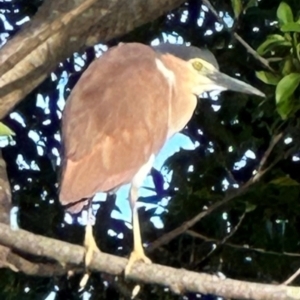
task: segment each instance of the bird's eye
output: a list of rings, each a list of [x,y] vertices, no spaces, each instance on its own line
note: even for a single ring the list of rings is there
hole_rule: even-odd
[[[192,65],[195,70],[200,71],[203,67],[203,65],[200,61],[196,60],[192,62]]]

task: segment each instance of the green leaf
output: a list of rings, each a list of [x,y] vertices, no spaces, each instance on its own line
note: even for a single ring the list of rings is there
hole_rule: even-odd
[[[277,17],[279,21],[280,25],[281,25],[293,22],[294,20],[293,14],[291,9],[289,5],[287,3],[283,2],[281,2],[277,10]]]
[[[250,202],[246,202],[246,208],[245,212],[248,213],[254,211],[256,209],[257,205],[249,203]]]
[[[7,126],[1,122],[0,123],[0,136],[11,136],[15,135],[15,132],[13,131]]]
[[[294,92],[299,85],[300,81],[300,74],[298,73],[292,73],[288,75],[287,75],[281,79],[276,88],[276,98],[277,110],[280,115],[282,119],[286,119],[293,109],[293,96]]]
[[[283,32],[300,32],[300,24],[295,22],[291,22],[289,23],[283,24],[280,29]]]
[[[271,34],[273,35],[268,35],[267,38],[268,41],[285,41],[285,39],[283,35],[277,34]]]
[[[257,0],[249,0],[245,6],[244,11],[244,12],[248,10],[249,8],[258,6]]]
[[[296,54],[299,62],[300,60],[300,44],[297,44],[296,49]]]
[[[294,97],[288,97],[290,98],[286,98],[285,101],[283,101],[277,104],[276,109],[276,110],[280,116],[282,120],[286,120],[291,115],[294,110],[294,105],[295,101]]]
[[[290,74],[294,68],[293,59],[291,56],[288,56],[287,58],[282,61],[282,67],[281,71],[282,75],[285,75],[283,76]]]
[[[277,85],[280,80],[280,76],[277,75],[270,72],[264,71],[259,71],[255,73],[257,78],[261,80],[263,82],[267,84],[273,85]]]
[[[282,177],[275,179],[269,182],[271,183],[269,184],[273,184],[281,186],[299,186],[299,183],[295,180],[287,176],[286,177]]]
[[[242,11],[242,5],[241,0],[231,0],[231,2],[235,18],[238,19],[239,16]]]
[[[282,46],[286,46],[291,47],[291,42],[287,41],[284,37],[284,36],[276,34],[272,34],[274,35],[269,35],[267,38],[257,49],[258,54],[263,55],[269,51],[270,51],[275,47]]]
[[[298,86],[300,82],[300,73],[292,73],[288,75],[287,75],[281,79],[276,88],[276,102],[277,104],[283,101],[293,95],[294,92]]]

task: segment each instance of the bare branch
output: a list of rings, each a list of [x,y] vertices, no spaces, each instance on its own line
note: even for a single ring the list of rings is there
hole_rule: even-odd
[[[288,299],[300,299],[300,288],[281,285],[277,285],[254,283],[229,279],[222,279],[217,276],[194,272],[153,264],[135,263],[128,278],[137,281],[147,283],[157,284],[169,287],[174,292],[182,294],[188,291],[205,294],[212,294],[219,295],[223,297],[238,299],[271,300]],[[34,255],[42,256],[59,261],[63,265],[68,264],[78,266],[84,265],[84,248],[80,246],[75,245],[30,233],[24,230],[11,230],[9,226],[4,224],[0,224],[0,243],[5,246]],[[94,253],[91,265],[91,270],[108,273],[114,275],[120,275],[123,271],[128,260],[127,259],[114,256],[103,253]]]
[[[240,245],[228,242],[225,242],[224,245],[234,248],[239,249],[256,252],[264,254],[280,256],[300,257],[300,253],[284,252],[278,252],[266,250],[262,248],[255,248],[251,247],[248,245]],[[187,229],[186,234],[190,234],[189,235],[203,240],[207,242],[213,242],[217,244],[223,242],[214,238],[208,237],[192,230],[188,230]]]
[[[7,263],[13,266],[12,270],[16,272],[22,272],[28,275],[35,276],[44,277],[61,276],[67,274],[66,268],[59,263],[53,262],[44,263],[38,262],[32,262],[26,259],[15,253],[10,252],[7,257]],[[78,268],[72,268],[72,273],[82,273],[85,269],[77,267]]]
[[[282,131],[281,133],[277,134],[278,135],[273,136],[268,148],[264,154],[260,162],[257,172],[258,174],[262,172],[267,160],[269,157],[273,149],[276,145],[281,139],[283,135]]]
[[[278,158],[266,168],[264,169],[265,164],[271,152],[282,137],[282,133],[281,133],[272,138],[269,146],[264,155],[259,165],[258,172],[248,180],[245,184],[241,186],[237,189],[228,191],[227,195],[220,201],[212,205],[206,210],[201,212],[191,219],[189,221],[185,222],[178,227],[162,236],[149,245],[146,252],[151,252],[157,248],[163,245],[168,243],[175,238],[185,232],[194,225],[198,222],[204,217],[208,215],[215,210],[247,192],[250,186],[251,186],[258,181],[280,160]]]
[[[288,285],[295,279],[300,275],[300,267],[296,272],[283,283],[283,285]]]
[[[189,221],[185,222],[181,225],[175,229],[167,233],[159,238],[149,245],[149,246],[146,250],[147,252],[151,252],[165,244],[169,243],[172,240],[186,231],[193,226],[203,218],[218,208],[226,204],[237,197],[243,195],[254,182],[253,180],[250,180],[238,189],[229,191],[227,195],[221,201],[217,202],[209,207],[207,210],[201,212],[191,219]]]
[[[240,226],[242,222],[243,221],[246,214],[246,212],[244,212],[240,218],[238,223],[236,225],[231,231],[228,235],[227,235],[221,240],[216,240],[214,241],[217,246],[223,245],[224,244],[233,236]],[[214,247],[203,257],[199,260],[197,260],[194,264],[194,265],[198,265],[199,264],[205,260],[214,252],[218,249],[218,247]],[[190,230],[189,230],[185,233],[188,233],[189,235]],[[191,233],[190,235],[192,235]]]
[[[263,65],[268,69],[273,72],[275,72],[271,66],[270,67],[269,61],[261,56],[237,33],[235,31],[233,34],[236,39],[237,40],[245,47],[248,52],[252,55]],[[223,25],[229,32],[230,30],[226,23],[219,15],[212,5],[209,0],[202,0],[203,4],[212,12],[217,19],[219,23]]]

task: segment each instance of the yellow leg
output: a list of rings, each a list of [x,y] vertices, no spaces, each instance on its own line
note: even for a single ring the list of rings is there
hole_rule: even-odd
[[[134,248],[129,258],[128,264],[127,265],[125,269],[125,275],[129,274],[130,271],[133,264],[137,261],[142,261],[149,264],[151,263],[151,260],[145,255],[144,250],[142,245],[140,229],[138,215],[137,207],[136,206],[136,202],[138,197],[137,188],[133,186],[132,185],[130,192],[130,202],[132,213],[132,220],[133,234]]]
[[[87,225],[86,225],[84,242],[84,246],[86,250],[85,259],[85,264],[87,268],[91,262],[94,250],[96,252],[100,252],[99,248],[97,247],[93,234],[92,229],[92,225],[89,221]]]
[[[99,248],[98,248],[93,235],[93,225],[91,207],[89,207],[88,212],[88,219],[87,224],[85,230],[84,244],[85,250],[85,263],[86,271],[83,277],[80,282],[80,288],[84,288],[89,278],[90,274],[91,273],[87,270],[92,260],[93,254],[95,252],[100,252]]]

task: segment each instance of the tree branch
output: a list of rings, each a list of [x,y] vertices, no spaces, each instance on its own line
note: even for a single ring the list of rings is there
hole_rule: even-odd
[[[165,244],[169,243],[173,239],[187,231],[187,230],[193,226],[203,218],[218,208],[224,205],[239,196],[243,195],[254,182],[252,179],[236,190],[232,190],[222,199],[224,200],[219,201],[212,205],[206,210],[199,213],[194,217],[173,230],[165,234],[150,244],[146,249],[147,252],[151,252]]]
[[[100,42],[104,42],[125,34],[137,27],[154,20],[180,5],[185,0],[162,0],[145,2],[141,0],[46,0],[31,21],[25,25],[21,31],[0,50],[0,118],[4,117],[14,106],[36,87],[55,69],[59,62],[64,60],[75,52]]]
[[[17,253],[13,253],[10,248],[0,245],[0,268],[9,268],[16,272],[21,271],[28,275],[45,276],[63,275],[66,271],[62,266],[56,263],[40,263],[32,262],[26,259]],[[0,151],[0,223],[10,224],[11,197],[11,191],[9,183],[7,176],[6,168],[6,164],[2,157],[2,151]]]
[[[147,247],[146,251],[151,252],[157,248],[163,245],[168,243],[175,238],[185,232],[194,225],[198,222],[204,217],[208,215],[213,211],[222,206],[226,204],[237,197],[242,195],[248,191],[249,187],[258,181],[278,162],[279,158],[278,158],[268,167],[264,169],[266,163],[268,158],[275,146],[281,139],[283,135],[281,132],[272,138],[268,148],[262,158],[258,168],[257,173],[248,180],[245,184],[241,186],[237,189],[233,189],[229,191],[225,197],[220,201],[212,205],[206,210],[199,213],[194,217],[173,230],[165,234],[153,242]]]
[[[238,222],[230,232],[229,234],[225,236],[222,240],[215,240],[217,247],[213,247],[205,256],[195,262],[194,261],[194,265],[198,265],[208,258],[213,253],[218,249],[218,246],[226,244],[226,243],[236,232],[240,226],[243,221],[246,214],[246,212],[244,212],[240,218]],[[188,229],[186,233],[191,235],[192,237],[192,233],[198,234],[196,232],[189,230]],[[198,235],[197,237],[199,237]]]
[[[237,40],[242,44],[249,53],[253,56],[263,65],[269,70],[273,72],[275,72],[271,66],[270,67],[269,61],[261,56],[237,33],[235,31],[233,34],[236,39]],[[219,23],[223,25],[229,32],[230,30],[226,23],[219,15],[212,5],[209,0],[202,0],[203,4],[212,12],[217,19]]]
[[[281,132],[272,137],[271,141],[268,148],[264,154],[260,162],[257,172],[258,174],[263,172],[263,169],[265,165],[267,160],[271,153],[273,149],[276,145],[281,139],[283,136],[283,132]]]
[[[300,275],[300,267],[297,271],[284,282],[283,285],[287,285],[289,284],[294,280]]]
[[[43,263],[39,262],[32,262],[15,253],[10,251],[10,252],[7,256],[7,264],[13,271],[18,272],[22,272],[28,275],[33,276],[46,277],[59,276],[66,275],[67,271],[65,267],[58,263],[54,262]],[[84,267],[76,268],[72,268],[72,273],[80,273],[84,272]]]
[[[255,283],[228,279],[221,279],[217,276],[194,272],[153,264],[135,263],[128,278],[137,281],[147,283],[157,284],[169,287],[173,292],[182,294],[188,291],[205,294],[214,294],[229,298],[264,300],[295,299],[300,299],[300,288],[281,285],[275,285]],[[45,257],[59,261],[63,265],[68,264],[78,266],[82,266],[84,262],[84,255],[85,251],[83,247],[41,236],[30,233],[24,230],[19,230],[13,231],[8,225],[0,224],[0,243],[4,246],[31,254]],[[127,259],[118,257],[103,253],[94,253],[91,265],[91,270],[108,273],[114,275],[120,275],[123,271],[128,260]]]
[[[248,245],[241,245],[228,242],[224,242],[214,238],[208,237],[192,230],[187,230],[186,233],[187,234],[193,237],[198,238],[207,242],[212,242],[218,244],[222,244],[226,246],[238,249],[256,252],[264,254],[280,256],[300,257],[300,253],[286,252],[278,252],[266,250],[262,248],[257,248],[251,247]]]

